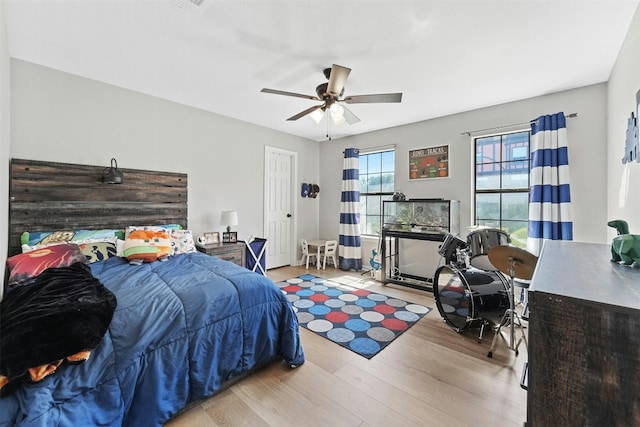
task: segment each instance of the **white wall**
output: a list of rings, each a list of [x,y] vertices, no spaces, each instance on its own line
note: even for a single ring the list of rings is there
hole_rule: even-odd
[[[608,172],[608,220],[623,219],[628,222],[631,234],[640,234],[640,163],[636,162],[624,166],[621,161],[624,151],[627,125],[627,121],[632,111],[637,116],[636,94],[640,89],[640,7],[636,12],[622,48],[619,54],[608,83],[608,158],[607,162]],[[609,239],[616,235],[615,230],[609,228]]]
[[[443,117],[386,130],[320,143],[320,162],[322,195],[324,203],[320,204],[320,236],[338,235],[338,228],[342,151],[348,147],[365,148],[396,144],[396,164],[395,185],[409,198],[426,198],[441,197],[446,199],[461,200],[461,236],[466,237],[468,227],[472,224],[472,139],[461,132],[527,122],[541,115],[562,111],[566,114],[578,112],[578,118],[568,119],[567,124],[572,190],[574,229],[574,240],[584,242],[607,242],[606,159],[606,114],[606,83],[586,87]],[[408,181],[408,150],[449,144],[451,177],[444,179]],[[363,254],[368,261],[369,245],[363,245]]]
[[[580,114],[578,118],[568,120],[575,241],[607,243],[615,232],[605,225],[609,219],[622,218],[628,221],[632,232],[640,233],[640,163],[628,166],[628,191],[620,204],[620,189],[625,170],[620,161],[623,151],[627,117],[635,108],[635,94],[640,88],[640,11],[637,11],[608,84],[601,84],[463,113],[363,135],[318,143],[286,135],[206,112],[16,60],[11,61],[11,87],[6,82],[9,65],[4,32],[0,37],[0,157],[0,178],[7,184],[7,157],[14,157],[106,165],[111,157],[116,157],[122,167],[170,170],[190,173],[189,223],[194,231],[223,230],[217,222],[220,210],[238,208],[241,216],[239,230],[243,235],[262,231],[262,177],[264,144],[298,152],[298,183],[317,181],[322,190],[317,199],[296,197],[299,236],[338,237],[338,225],[342,150],[347,147],[363,148],[397,144],[396,185],[410,198],[441,197],[461,200],[462,230],[471,225],[471,140],[461,132],[529,121],[539,115],[561,111]],[[449,143],[451,152],[451,179],[408,182],[407,150]],[[7,223],[6,196],[1,202],[0,221]],[[1,250],[6,254],[6,227],[0,231]],[[8,117],[12,123],[12,141],[9,145]],[[11,92],[11,117],[7,109],[9,88]]]
[[[5,260],[7,255],[8,245],[8,187],[9,167],[10,131],[10,63],[7,45],[6,30],[4,23],[4,3],[0,1],[0,188],[4,189],[0,197],[0,224],[4,224],[0,229],[0,260]],[[5,270],[5,262],[0,262],[0,277],[4,278]],[[0,299],[2,296],[3,286],[0,286]]]
[[[120,167],[127,168],[183,172],[189,175],[189,228],[198,233],[205,231],[224,231],[219,221],[221,211],[235,209],[239,214],[238,234],[241,239],[251,234],[263,236],[263,201],[264,145],[298,152],[298,176],[318,182],[318,143],[157,98],[18,60],[11,59],[11,104],[12,142],[10,156],[17,158],[108,166],[112,157],[116,158]],[[317,235],[318,206],[295,197],[299,235]]]

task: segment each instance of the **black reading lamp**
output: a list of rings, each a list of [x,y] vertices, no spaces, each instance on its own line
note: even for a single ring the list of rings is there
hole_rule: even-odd
[[[102,182],[112,184],[121,184],[123,181],[123,177],[124,175],[122,171],[118,169],[117,162],[115,158],[111,158],[111,167],[105,168],[102,174]]]

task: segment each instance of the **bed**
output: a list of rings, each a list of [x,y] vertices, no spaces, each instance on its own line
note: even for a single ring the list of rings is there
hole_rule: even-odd
[[[87,361],[77,365],[61,365],[57,371],[38,382],[21,384],[0,399],[0,426],[105,425],[156,426],[164,423],[188,404],[215,394],[235,378],[248,374],[274,360],[280,360],[294,368],[305,362],[296,317],[287,299],[270,279],[232,263],[197,252],[174,253],[165,261],[144,262],[140,265],[131,265],[128,259],[118,255],[101,257],[88,264],[91,275],[115,296],[117,303],[107,330]],[[120,186],[118,200],[96,200],[95,191],[87,191],[91,200],[70,201],[68,195],[51,195],[51,191],[41,191],[47,196],[35,197],[29,192],[29,202],[20,201],[18,187],[25,184],[24,174],[42,167],[52,170],[68,170],[76,165],[23,161],[12,161],[10,232],[12,243],[9,255],[16,254],[18,230],[36,226],[26,224],[17,210],[30,211],[24,217],[35,216],[28,205],[33,202],[35,211],[57,211],[56,220],[47,215],[46,225],[51,229],[60,229],[60,224],[83,227],[85,219],[76,213],[90,206],[115,203],[119,206],[148,202],[139,200],[139,193],[123,203],[125,188]],[[88,185],[93,187],[102,167],[79,166],[84,171],[73,178],[76,190],[85,177]],[[186,224],[186,198],[178,199],[180,214],[174,217],[157,218],[158,223]],[[113,226],[121,221],[124,207],[110,210],[117,213],[118,218],[102,218],[97,227]],[[149,219],[133,217],[127,224],[135,223],[140,226]],[[186,187],[186,176],[180,176],[181,194]],[[138,173],[145,175],[144,171],[125,171],[125,178]],[[113,188],[95,185],[100,190],[117,191]],[[150,204],[163,203],[155,199]]]

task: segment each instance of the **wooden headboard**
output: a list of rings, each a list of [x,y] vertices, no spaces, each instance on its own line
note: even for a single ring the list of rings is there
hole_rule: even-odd
[[[9,247],[9,256],[20,253],[20,235],[25,231],[44,231],[86,229],[121,228],[132,225],[179,224],[187,228],[188,181],[187,174],[118,168],[124,172],[123,184],[102,184],[102,173],[109,165],[95,166],[16,159],[12,159],[10,168]]]

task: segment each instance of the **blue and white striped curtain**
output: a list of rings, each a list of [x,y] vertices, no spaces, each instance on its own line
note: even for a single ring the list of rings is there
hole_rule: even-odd
[[[340,215],[339,238],[339,268],[343,270],[354,270],[358,271],[362,269],[362,261],[359,204],[360,203],[359,178],[359,150],[355,148],[348,148],[344,153]]]
[[[573,240],[573,226],[571,217],[570,177],[569,170],[566,125],[566,119],[564,114],[560,112],[552,115],[543,115],[531,123],[532,134],[531,145],[530,192],[527,250],[537,256],[540,252],[544,240]]]

